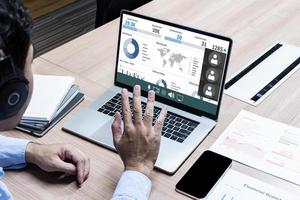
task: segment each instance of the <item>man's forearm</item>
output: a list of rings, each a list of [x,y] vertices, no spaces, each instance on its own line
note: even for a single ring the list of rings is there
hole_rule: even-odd
[[[30,141],[26,140],[13,138],[2,136],[0,134],[0,167],[14,169],[22,168],[26,166],[26,164],[25,153],[27,145]]]

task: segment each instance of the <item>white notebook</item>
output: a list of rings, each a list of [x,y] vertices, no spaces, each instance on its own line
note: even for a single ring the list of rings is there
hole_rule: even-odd
[[[57,110],[59,106],[70,89],[74,82],[74,78],[69,76],[62,76],[40,75],[34,75],[33,78],[34,82],[34,86],[32,98],[29,105],[22,118],[23,119],[31,119],[45,121],[51,121]]]

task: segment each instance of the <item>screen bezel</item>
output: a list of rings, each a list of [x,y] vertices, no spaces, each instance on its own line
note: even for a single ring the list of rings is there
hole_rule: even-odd
[[[168,99],[160,96],[156,95],[156,100],[160,102],[171,106],[199,116],[203,116],[216,120],[218,119],[220,107],[222,99],[224,87],[227,71],[231,51],[232,43],[232,39],[231,39],[227,37],[203,31],[188,27],[154,18],[131,12],[126,10],[122,10],[121,12],[119,30],[118,42],[117,51],[115,71],[114,84],[116,86],[128,89],[129,91],[133,91],[133,86],[127,85],[123,83],[117,81],[118,66],[119,56],[121,37],[122,24],[123,20],[123,16],[124,14],[159,23],[181,29],[217,38],[229,42],[229,45],[227,54],[227,58],[224,66],[224,70],[223,79],[221,82],[220,91],[217,108],[217,111],[215,115],[208,113],[203,110],[199,110],[193,107],[188,106]],[[147,97],[148,91],[141,90],[141,94],[142,96]]]

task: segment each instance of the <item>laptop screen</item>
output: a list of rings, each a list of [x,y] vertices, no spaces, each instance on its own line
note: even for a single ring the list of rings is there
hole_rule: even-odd
[[[116,71],[115,82],[118,85],[125,85],[131,87],[137,84],[141,85],[142,91],[154,90],[158,99],[173,106],[198,114],[206,114],[211,117],[216,118],[218,114],[219,106],[221,98],[229,54],[231,46],[231,40],[227,38],[155,19],[143,16],[126,11],[123,11],[121,17]]]

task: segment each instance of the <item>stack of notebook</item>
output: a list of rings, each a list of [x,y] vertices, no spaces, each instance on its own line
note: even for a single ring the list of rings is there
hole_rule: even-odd
[[[48,132],[54,125],[75,107],[84,99],[84,94],[80,93],[80,89],[79,86],[74,84],[74,78],[69,76],[58,76],[38,75],[34,75],[33,79],[34,81],[34,86],[32,98],[22,118],[17,127],[17,129],[39,136],[41,136]]]

